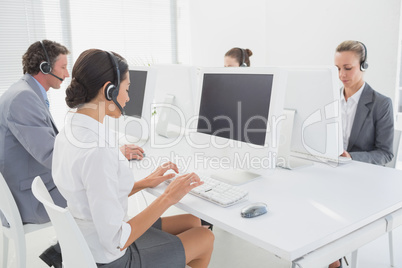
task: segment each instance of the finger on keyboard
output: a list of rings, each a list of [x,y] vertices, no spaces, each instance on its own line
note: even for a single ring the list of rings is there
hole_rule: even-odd
[[[189,193],[204,199],[220,206],[225,207],[231,206],[244,201],[248,199],[248,192],[244,190],[238,186],[233,186],[229,184],[220,181],[204,175],[199,176],[200,182],[195,182],[190,186],[194,186]],[[164,181],[169,184],[173,179],[171,179]],[[177,179],[180,176],[176,176]]]

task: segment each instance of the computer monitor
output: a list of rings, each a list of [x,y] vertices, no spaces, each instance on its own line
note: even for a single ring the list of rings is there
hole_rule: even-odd
[[[293,126],[288,129],[289,133],[282,133],[281,143],[287,143],[290,150],[290,155],[310,160],[338,162],[338,158],[343,151],[342,130],[340,107],[340,90],[341,86],[338,77],[338,72],[335,66],[319,66],[315,67],[293,67],[287,68],[287,81],[285,103],[284,108],[294,112]]]
[[[135,143],[140,145],[149,138],[151,126],[151,119],[153,111],[152,106],[154,96],[157,73],[154,68],[146,66],[130,66],[129,69],[130,82],[129,91],[129,101],[124,108],[125,116],[121,116],[118,120],[115,121],[116,126],[112,126],[113,122],[109,122],[110,127],[117,129],[119,133],[119,138],[123,141],[120,143]]]
[[[195,90],[197,86],[197,68],[193,66],[174,64],[168,64],[164,65],[156,65],[152,66],[157,70],[158,75],[156,85],[154,104],[156,109],[156,121],[155,132],[160,135],[165,137],[172,138],[184,135],[189,121],[196,115],[195,102]]]
[[[259,177],[270,174],[275,167],[278,139],[279,135],[276,120],[281,116],[283,107],[286,78],[286,73],[279,68],[268,67],[264,68],[205,68],[200,70],[200,87],[197,105],[198,116],[197,125],[189,140],[198,158],[202,155],[206,160],[206,166],[197,168],[207,171],[211,177],[221,180],[234,185],[238,185]],[[213,161],[214,165],[208,165],[208,158]]]

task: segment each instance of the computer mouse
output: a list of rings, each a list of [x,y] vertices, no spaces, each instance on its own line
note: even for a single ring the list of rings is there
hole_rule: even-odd
[[[245,218],[251,218],[259,216],[264,214],[267,213],[267,206],[265,203],[259,202],[258,203],[254,203],[249,205],[245,207],[241,210],[241,216]]]

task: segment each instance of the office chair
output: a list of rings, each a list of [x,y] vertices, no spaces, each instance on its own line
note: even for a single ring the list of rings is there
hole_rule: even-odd
[[[97,266],[88,245],[70,212],[65,208],[55,205],[41,178],[36,176],[32,184],[32,191],[34,195],[44,206],[48,214],[55,229],[61,248],[64,268],[74,268],[79,267],[96,268]]]
[[[17,258],[16,257],[17,268],[23,268],[27,267],[26,262],[26,244],[25,235],[27,234],[44,228],[51,227],[51,222],[43,224],[27,224],[23,225],[19,211],[17,205],[13,196],[4,178],[0,172],[0,209],[7,220],[9,224],[9,227],[2,226],[3,236],[3,244],[2,267],[7,268],[8,258],[9,239],[14,241],[15,250]]]

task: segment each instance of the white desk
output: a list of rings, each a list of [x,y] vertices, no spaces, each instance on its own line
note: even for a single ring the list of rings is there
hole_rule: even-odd
[[[312,166],[297,170],[290,170],[278,169],[269,177],[253,181],[241,186],[249,192],[249,199],[246,203],[242,203],[228,208],[223,208],[188,194],[176,206],[244,239],[261,247],[287,261],[292,262],[337,240],[352,233],[365,226],[375,222],[402,207],[402,171],[353,161],[352,163],[341,165],[335,168],[324,164],[316,163]],[[181,143],[171,148],[163,149],[152,149],[145,145],[148,160],[131,162],[136,179],[144,178],[155,166],[159,160],[166,161],[169,157],[173,160],[182,153],[188,156],[191,152],[185,144]],[[240,211],[242,207],[253,202],[264,202],[268,204],[269,212],[262,216],[250,219],[240,218]],[[167,186],[163,184],[148,191],[158,197]],[[386,223],[384,219],[384,227],[381,221],[376,228],[386,231]]]

